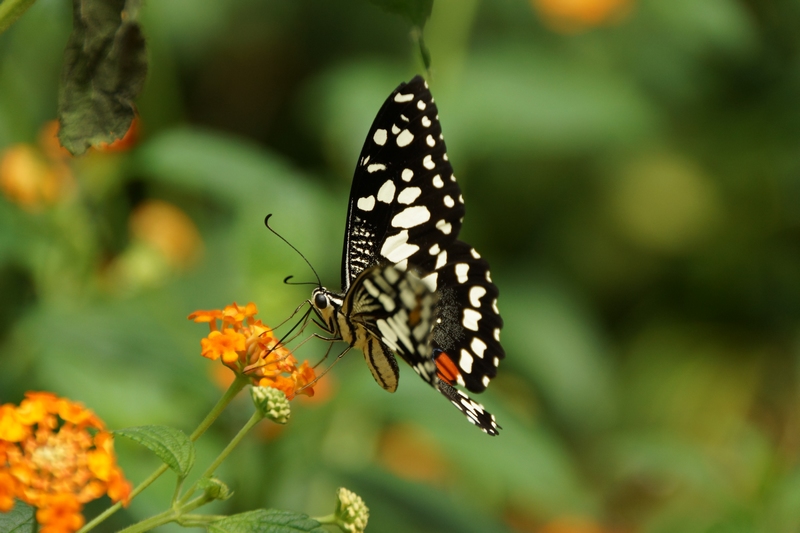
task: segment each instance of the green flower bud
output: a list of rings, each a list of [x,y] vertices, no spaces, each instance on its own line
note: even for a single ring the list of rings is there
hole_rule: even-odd
[[[338,499],[335,512],[336,522],[342,530],[351,533],[362,533],[366,528],[369,516],[369,511],[363,500],[359,496],[345,488],[340,488],[337,493]]]
[[[263,387],[257,386],[251,388],[251,396],[257,409],[267,418],[279,424],[286,424],[290,417],[290,404],[284,392],[271,387]]]

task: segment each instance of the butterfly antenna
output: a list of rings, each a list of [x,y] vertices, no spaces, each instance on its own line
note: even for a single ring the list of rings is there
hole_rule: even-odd
[[[317,286],[322,287],[321,281],[316,271],[308,259],[293,245],[286,239],[276,231],[269,225],[269,220],[272,214],[268,214],[265,218],[265,226],[274,234],[283,241],[297,253],[307,264],[310,268],[314,274],[317,280]],[[284,281],[284,283],[290,278],[293,276],[288,276]]]

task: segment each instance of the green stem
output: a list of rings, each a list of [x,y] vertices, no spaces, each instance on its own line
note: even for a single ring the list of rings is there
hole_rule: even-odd
[[[0,4],[0,34],[4,33],[36,0],[3,0]]]
[[[335,514],[331,514],[323,517],[312,517],[312,519],[320,523],[321,524],[329,525],[333,525],[337,524],[337,520]]]
[[[232,400],[250,381],[250,377],[240,374],[239,373],[234,381],[228,389],[209,413],[190,436],[191,441],[196,441],[213,423]]]
[[[240,391],[245,387],[250,380],[247,376],[241,375],[237,375],[237,377],[205,418],[198,426],[190,436],[191,441],[195,441],[208,429]],[[117,511],[122,507],[122,502],[117,502],[92,520],[80,529],[77,533],[86,533],[95,527]],[[128,499],[131,500],[156,480],[168,469],[168,465],[162,464],[145,480],[132,491]],[[0,9],[7,2],[11,0],[4,0],[0,5]]]
[[[182,504],[191,497],[193,493],[197,490],[197,486],[200,480],[210,478],[219,466],[240,442],[249,431],[260,421],[265,418],[260,409],[257,409],[248,421],[226,447],[209,466],[195,483],[177,503]]]
[[[179,507],[175,507],[134,524],[120,531],[119,533],[140,533],[152,530],[157,527],[173,521],[181,522],[182,518],[187,513],[203,505],[209,501],[209,497],[201,496]]]

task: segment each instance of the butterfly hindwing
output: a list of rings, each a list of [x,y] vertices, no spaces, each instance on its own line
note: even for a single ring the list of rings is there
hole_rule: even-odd
[[[457,384],[475,392],[482,392],[496,374],[499,361],[506,356],[500,342],[500,333],[503,323],[497,307],[498,290],[491,280],[489,265],[472,247],[461,241],[455,241],[446,252],[446,257],[433,273],[425,278],[435,288],[439,296],[435,325],[432,334],[432,347],[440,378],[452,385]]]

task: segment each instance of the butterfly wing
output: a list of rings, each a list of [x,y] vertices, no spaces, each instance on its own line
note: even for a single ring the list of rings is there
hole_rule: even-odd
[[[409,264],[428,272],[437,254],[454,242],[460,229],[464,211],[462,196],[447,157],[436,105],[425,81],[418,75],[408,83],[401,84],[385,101],[371,126],[356,167],[350,194],[342,262],[342,287],[346,291],[361,271],[379,263],[392,262],[402,269]]]
[[[347,326],[355,333],[355,346],[361,349],[374,378],[383,388],[392,392],[396,389],[398,378],[397,364],[391,352],[399,354],[430,384],[436,379],[436,366],[433,360],[430,339],[434,318],[436,295],[412,271],[400,271],[389,262],[364,269],[352,284],[343,301],[342,310],[348,322]]]
[[[391,264],[381,264],[363,270],[353,283],[344,300],[342,308],[348,321],[347,327],[355,332],[356,346],[361,349],[376,382],[391,393],[396,390],[399,374],[393,352],[399,355],[427,382],[438,390],[474,424],[490,435],[498,435],[499,428],[493,416],[480,404],[452,386],[455,381],[463,386],[472,382],[476,372],[465,374],[467,380],[454,380],[442,379],[442,360],[448,357],[446,352],[441,351],[440,346],[453,346],[450,336],[440,334],[439,343],[430,338],[436,334],[435,321],[442,317],[442,310],[461,309],[458,305],[437,305],[438,293],[431,291],[429,285],[410,270],[401,271]],[[445,296],[459,297],[458,292],[445,292]],[[461,242],[467,254],[471,248]],[[496,363],[489,367],[496,372]],[[452,328],[440,331],[452,333]],[[434,354],[438,350],[439,355],[434,361]],[[479,363],[473,364],[477,372]]]

